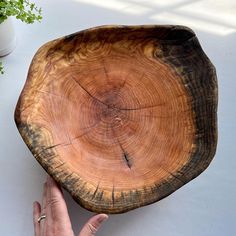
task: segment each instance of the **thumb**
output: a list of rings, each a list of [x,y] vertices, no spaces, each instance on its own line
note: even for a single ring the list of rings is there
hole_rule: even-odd
[[[104,214],[99,214],[97,215],[96,215],[89,219],[87,223],[85,224],[80,233],[78,236],[94,236],[100,227],[102,223],[108,219],[108,215]]]

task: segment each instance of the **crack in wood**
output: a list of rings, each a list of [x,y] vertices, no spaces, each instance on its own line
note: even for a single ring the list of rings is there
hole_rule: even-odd
[[[58,143],[60,144],[56,144],[48,147],[43,150],[46,150],[51,149],[61,145],[63,145],[63,143]]]
[[[123,153],[124,157],[124,158],[128,167],[131,169],[131,162],[129,158],[127,153],[125,152]]]
[[[19,108],[19,109],[21,113],[28,108],[35,104],[35,102],[32,102],[32,103],[26,106],[23,106],[23,108]]]
[[[91,200],[93,200],[96,195],[97,192],[99,188],[100,182],[98,182],[97,186],[92,196]]]
[[[113,109],[128,111],[133,110],[139,110],[151,108],[165,105],[167,103],[163,103],[154,105],[139,107],[135,108],[122,108],[114,106],[112,106],[102,101],[94,96],[87,90],[72,76],[71,77],[76,84],[77,84],[91,97],[95,100],[104,105],[108,108]],[[125,80],[121,88],[120,89],[125,85],[126,81],[127,80]]]
[[[116,138],[117,142],[119,145],[122,151],[123,157],[124,160],[129,169],[131,169],[132,163],[131,164],[131,160],[128,155],[128,154],[124,149],[118,138]],[[111,127],[112,130],[115,135],[115,132],[113,128]]]
[[[71,77],[74,82],[77,82],[75,83],[81,87],[79,88],[81,88],[91,97],[95,100],[104,105],[107,107],[108,107],[108,104],[105,103],[94,96],[80,84],[72,75]]]
[[[62,164],[61,162],[58,166],[54,167],[54,170],[61,167],[62,166],[66,164],[64,161]]]
[[[58,159],[59,155],[54,155],[56,156],[51,156],[51,158],[47,158],[47,162],[49,163],[54,159],[57,157]]]
[[[47,94],[51,96],[53,96],[57,98],[59,98],[66,101],[71,102],[77,102],[75,100],[69,99],[67,97],[60,95],[47,91],[38,90],[36,89],[35,91],[40,93]]]
[[[35,158],[37,158],[44,152],[50,149],[52,149],[58,146],[63,145],[63,143],[58,143],[60,144],[54,144],[56,145],[49,146],[45,148],[41,148],[43,149],[39,152],[34,154]],[[54,155],[52,155],[53,157],[54,159]]]
[[[158,107],[165,105],[167,103],[161,103],[159,104],[153,105],[140,107],[134,108],[129,108],[115,107],[116,109],[121,110],[127,111],[134,110],[139,110],[151,108]]]
[[[106,76],[106,79],[109,80],[109,78],[107,70],[104,65],[103,68],[103,69]]]
[[[114,207],[115,202],[114,189],[115,188],[113,183],[112,192],[112,204]]]
[[[162,169],[173,177],[178,180],[182,183],[185,184],[186,182],[181,179],[181,178],[167,170],[162,167],[161,166]]]
[[[89,129],[88,130],[81,134],[73,138],[72,139],[73,142],[75,140],[82,137],[90,132],[91,132],[91,130],[99,125],[101,121],[101,118],[100,120],[91,126],[90,127],[86,127],[85,129]]]
[[[99,199],[97,200],[101,201],[103,197],[103,192],[102,190],[99,196]]]
[[[65,177],[65,181],[67,181],[67,179],[71,177],[73,174],[73,172],[69,174]]]

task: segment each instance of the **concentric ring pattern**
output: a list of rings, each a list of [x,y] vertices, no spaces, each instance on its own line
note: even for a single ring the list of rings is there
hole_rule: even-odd
[[[97,212],[120,213],[155,202],[170,194],[200,174],[209,164],[215,153],[217,138],[216,118],[217,104],[217,87],[215,69],[202,50],[194,33],[188,28],[181,26],[103,26],[82,31],[50,42],[42,46],[33,58],[25,85],[16,107],[15,118],[17,126],[24,140],[35,157],[48,173],[69,191],[76,201],[87,209]]]

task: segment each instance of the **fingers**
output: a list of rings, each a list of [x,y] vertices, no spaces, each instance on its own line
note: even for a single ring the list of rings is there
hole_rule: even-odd
[[[47,184],[45,181],[43,188],[42,203],[42,212],[41,213],[42,215],[46,213],[46,202],[47,198],[46,200],[47,190]]]
[[[48,177],[47,180],[48,191],[47,194],[47,213],[46,211],[48,221],[47,222],[49,227],[53,225],[53,231],[56,232],[60,232],[62,236],[63,235],[73,235],[73,233],[71,224],[67,208],[61,188],[60,188],[54,180],[50,177]]]
[[[45,215],[46,214],[47,198],[47,183],[44,183],[43,191],[42,202],[42,206],[41,215]],[[45,222],[47,219],[48,218],[41,220],[39,224],[40,224],[40,235],[43,235],[41,236],[45,235],[46,230],[46,226]]]
[[[40,209],[40,204],[35,202],[34,209],[34,216],[35,232],[35,236],[43,236],[47,235],[48,236],[59,235],[74,235],[71,224],[65,201],[61,189],[51,177],[48,177],[46,182],[44,185],[42,201],[42,209]],[[38,218],[43,215],[46,215],[46,218],[41,220],[40,222],[41,223],[37,222]]]
[[[88,221],[84,226],[81,231],[79,235],[80,236],[91,236],[95,235],[99,228],[101,227],[102,223],[108,219],[108,215],[104,214],[99,214],[94,216],[90,219]]]
[[[48,176],[47,181],[49,188],[50,202],[52,209],[56,211],[58,210],[67,211],[67,209],[63,194],[61,189],[54,180],[50,177],[49,178]]]
[[[47,177],[46,187],[47,185],[46,192],[46,210],[45,212],[46,216],[46,220],[45,222],[46,226],[46,230],[47,236],[52,236],[54,235],[53,231],[54,233],[54,225],[52,212],[51,205],[51,194],[50,187],[51,187]]]
[[[40,236],[40,226],[38,222],[38,218],[40,217],[41,213],[41,207],[39,203],[38,202],[34,202],[33,205],[33,216],[34,230],[35,236]]]
[[[60,222],[62,220],[63,222],[61,223],[65,223],[65,220],[68,221],[69,217],[67,209],[67,206],[65,202],[63,194],[61,189],[54,180],[50,177],[48,177],[48,178],[49,194],[50,197],[49,202],[53,216],[53,219]]]

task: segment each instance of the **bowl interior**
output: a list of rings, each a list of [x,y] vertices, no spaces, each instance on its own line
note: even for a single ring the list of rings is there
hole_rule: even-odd
[[[119,40],[115,42],[95,40],[91,40],[84,45],[80,45],[79,53],[74,52],[69,55],[65,54],[66,44],[61,46],[60,50],[53,51],[59,59],[50,70],[50,74],[46,76],[41,88],[37,90],[38,101],[36,106],[41,107],[32,115],[37,123],[49,130],[54,141],[55,149],[62,161],[67,163],[73,171],[77,173],[85,180],[96,186],[99,182],[101,188],[110,189],[114,186],[118,189],[141,188],[162,180],[177,169],[187,161],[192,150],[194,133],[193,116],[188,96],[179,76],[174,72],[172,68],[160,59],[153,59],[154,50],[161,52],[153,39],[142,38]]]

